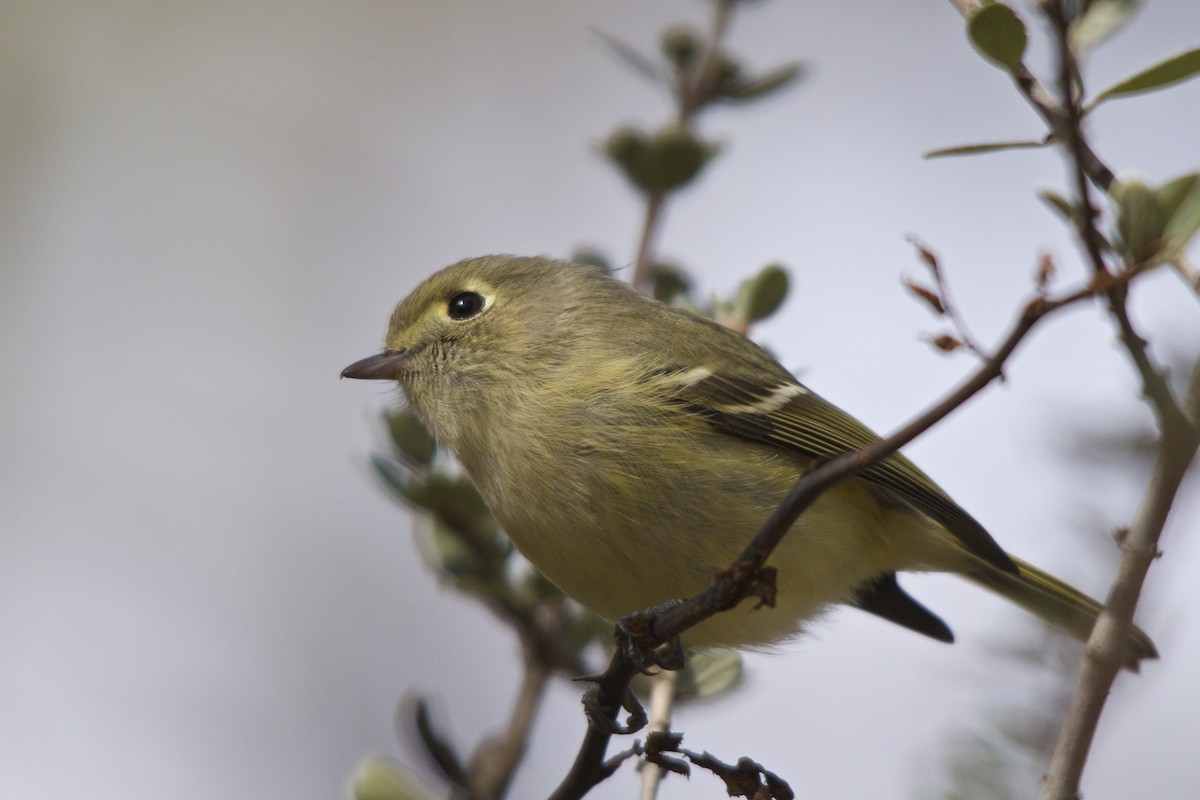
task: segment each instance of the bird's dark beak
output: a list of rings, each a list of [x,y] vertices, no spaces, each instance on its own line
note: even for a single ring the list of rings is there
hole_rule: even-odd
[[[346,378],[372,380],[397,380],[402,369],[407,355],[406,351],[385,351],[358,361],[345,368],[341,373],[340,378]]]

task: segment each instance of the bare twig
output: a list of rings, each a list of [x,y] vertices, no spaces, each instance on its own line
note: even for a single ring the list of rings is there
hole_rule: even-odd
[[[682,775],[691,775],[688,762],[710,772],[724,782],[727,795],[731,797],[744,797],[753,800],[793,800],[794,794],[786,782],[777,775],[750,758],[745,757],[739,758],[736,764],[725,763],[708,752],[699,753],[682,747],[682,736],[677,734],[652,734],[648,738],[644,749],[647,761]],[[667,754],[678,754],[682,759]]]
[[[676,697],[677,671],[661,670],[653,676],[651,686],[648,733],[665,733],[670,730],[671,714]],[[641,800],[654,800],[657,793],[657,788],[664,774],[662,769],[657,763],[647,762],[642,765],[642,787]]]
[[[1200,268],[1183,255],[1180,255],[1171,261],[1171,265],[1177,273],[1195,294],[1200,298]]]
[[[551,675],[551,668],[527,648],[521,685],[509,722],[501,733],[486,740],[477,747],[470,764],[468,789],[471,800],[496,800],[503,797],[526,750],[534,718]]]
[[[1090,160],[1098,160],[1088,147],[1083,135],[1080,96],[1083,83],[1069,41],[1069,27],[1071,19],[1062,0],[1047,0],[1042,7],[1052,24],[1059,60],[1058,85],[1059,101],[1056,133],[1069,154],[1069,164],[1079,211],[1073,217],[1077,232],[1084,246],[1092,269],[1098,273],[1109,271],[1104,260],[1101,236],[1095,225],[1098,213],[1092,201],[1088,178],[1087,165]],[[1112,174],[1105,166],[1103,171]]]
[[[981,359],[987,359],[987,354],[970,332],[964,319],[950,295],[948,283],[935,253],[912,236],[908,236],[908,241],[917,249],[919,256],[930,272],[934,282],[934,291],[910,281],[905,282],[909,289],[927,302],[935,312],[948,318],[958,337],[948,337],[956,347],[961,344]],[[930,341],[944,350],[948,348],[942,343],[944,337],[936,337]]]
[[[718,76],[717,71],[721,56],[721,45],[728,31],[735,4],[734,0],[718,0],[708,38],[698,66],[687,83],[681,85],[678,98],[678,121],[681,126],[687,126],[697,113],[711,100]]]
[[[659,230],[665,204],[665,198],[661,191],[646,195],[646,202],[639,241],[631,283],[635,287],[648,295],[651,291],[651,268],[657,235]]]
[[[1186,403],[1185,422],[1182,426],[1163,420],[1157,459],[1143,500],[1133,524],[1123,539],[1121,564],[1104,608],[1087,643],[1078,681],[1043,785],[1042,800],[1078,800],[1080,780],[1101,714],[1122,660],[1124,645],[1128,638],[1136,605],[1148,569],[1158,554],[1158,542],[1180,484],[1200,445],[1200,364],[1199,360],[1192,375]]]

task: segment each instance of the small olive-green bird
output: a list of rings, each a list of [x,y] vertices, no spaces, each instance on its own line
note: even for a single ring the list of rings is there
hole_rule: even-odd
[[[563,592],[608,620],[706,589],[718,569],[729,565],[812,462],[864,447],[878,438],[871,430],[806,387],[750,340],[696,314],[655,301],[597,269],[543,258],[492,256],[462,261],[430,276],[394,309],[382,352],[347,366],[342,377],[397,381],[413,411],[460,462],[519,551]],[[1057,578],[1007,554],[977,522],[907,458],[897,454],[828,490],[800,517],[769,560],[778,570],[776,607],[717,614],[684,634],[687,646],[766,646],[799,633],[805,623],[835,604],[849,604],[941,641],[954,640],[948,625],[900,589],[898,571],[954,572],[997,593],[1080,639],[1086,639],[1102,606]],[[1157,655],[1150,638],[1135,628],[1127,645],[1126,667]]]

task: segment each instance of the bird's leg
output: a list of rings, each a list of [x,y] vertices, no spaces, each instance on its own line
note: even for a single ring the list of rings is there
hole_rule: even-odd
[[[644,728],[648,721],[646,712],[630,688],[626,687],[621,705],[629,715],[625,724],[618,723],[614,708],[601,703],[600,697],[604,675],[580,676],[574,680],[592,683],[585,692],[582,699],[589,726],[603,733],[614,735],[624,735],[634,733]]]

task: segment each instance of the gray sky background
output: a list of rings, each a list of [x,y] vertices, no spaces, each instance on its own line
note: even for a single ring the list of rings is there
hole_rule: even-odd
[[[411,543],[412,520],[385,497],[365,466],[390,390],[336,379],[342,366],[377,349],[391,306],[435,267],[488,252],[565,254],[585,243],[630,260],[640,211],[634,195],[594,151],[619,122],[657,125],[668,117],[663,97],[616,61],[588,30],[595,25],[649,51],[665,23],[707,18],[703,2],[270,2],[3,3],[0,14],[0,643],[0,797],[336,798],[358,758],[373,752],[406,757],[393,732],[393,708],[405,692],[430,692],[459,739],[470,742],[505,718],[515,682],[515,645],[482,610],[435,585]],[[1039,122],[999,72],[972,52],[949,3],[771,3],[755,5],[736,19],[731,45],[757,68],[800,57],[814,68],[803,87],[746,111],[712,113],[703,125],[727,150],[705,179],[669,210],[661,248],[722,293],[772,259],[791,265],[796,287],[781,315],[755,333],[809,384],[882,432],[896,426],[948,389],[972,364],[932,353],[918,336],[938,327],[900,288],[899,276],[921,272],[904,237],[914,234],[940,253],[961,306],[979,338],[994,342],[1015,314],[1043,248],[1059,259],[1064,285],[1082,274],[1073,248],[1033,190],[1064,183],[1060,160],[1048,152],[924,162],[919,153],[952,143],[1041,136]],[[690,746],[730,759],[748,754],[787,777],[800,798],[908,797],[938,781],[942,751],[989,708],[1016,702],[1021,686],[990,648],[1030,629],[1020,612],[957,580],[932,577],[905,584],[953,625],[960,642],[948,648],[853,612],[831,614],[812,637],[749,659],[749,686],[734,699],[683,710],[677,718]],[[1008,377],[908,450],[1009,549],[1099,594],[1112,563],[1079,552],[1081,536],[1128,522],[1139,496],[1139,478],[1074,467],[1064,454],[1074,433],[1145,422],[1135,379],[1096,309],[1079,309],[1044,327],[1017,355]],[[1152,572],[1140,619],[1164,654],[1139,677],[1118,680],[1084,787],[1089,800],[1174,796],[1200,785],[1199,621],[1191,598],[1200,559],[1194,480]],[[1199,168],[1200,80],[1161,94],[1114,103],[1097,113],[1091,128],[1102,156],[1158,182]],[[1153,4],[1088,66],[1096,89],[1198,41],[1200,5],[1173,0]],[[514,797],[543,796],[563,774],[583,731],[576,685],[553,689]],[[1140,283],[1133,306],[1143,331],[1193,357],[1200,338],[1200,305],[1166,271]],[[724,796],[717,781],[702,775],[667,785],[664,798]],[[631,797],[636,777],[627,769],[595,796]]]

